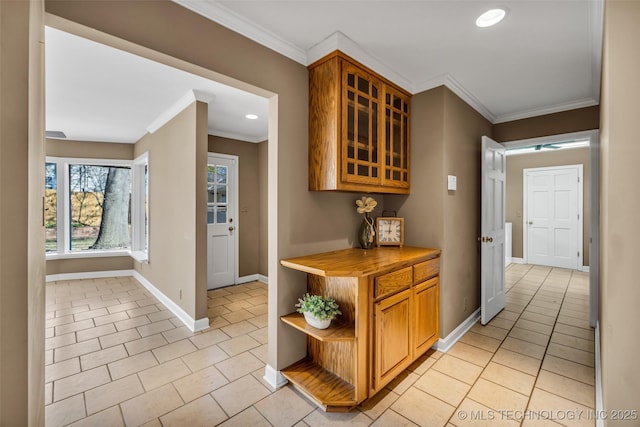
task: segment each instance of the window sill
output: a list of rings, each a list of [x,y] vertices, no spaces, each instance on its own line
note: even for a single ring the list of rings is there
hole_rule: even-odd
[[[136,261],[142,263],[148,263],[148,253],[143,251],[132,251],[128,254]]]
[[[45,256],[46,260],[71,259],[93,258],[106,257],[114,257],[131,256],[131,252],[127,250],[115,250],[111,251],[94,251],[80,252],[58,253],[50,253]]]

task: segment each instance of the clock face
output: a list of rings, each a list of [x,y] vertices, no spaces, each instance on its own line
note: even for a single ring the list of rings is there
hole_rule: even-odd
[[[381,219],[379,222],[379,236],[380,242],[387,243],[399,243],[401,240],[401,225],[400,221],[396,220],[385,220]]]

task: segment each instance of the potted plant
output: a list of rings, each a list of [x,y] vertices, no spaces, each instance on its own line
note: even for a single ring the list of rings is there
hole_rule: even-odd
[[[307,292],[303,297],[298,299],[299,302],[295,305],[299,313],[303,313],[306,321],[309,325],[319,329],[325,329],[329,327],[332,319],[342,314],[337,303],[331,298],[324,298],[319,295],[311,295]]]

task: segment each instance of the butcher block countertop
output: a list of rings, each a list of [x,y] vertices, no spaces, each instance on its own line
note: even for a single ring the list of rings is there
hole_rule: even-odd
[[[378,247],[367,250],[359,248],[352,248],[280,260],[282,265],[289,268],[324,277],[359,277],[372,275],[382,271],[399,268],[439,256],[441,250],[437,249],[405,246],[406,247]]]

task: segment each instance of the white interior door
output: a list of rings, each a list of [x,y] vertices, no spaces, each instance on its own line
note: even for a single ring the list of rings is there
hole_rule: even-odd
[[[209,154],[208,167],[208,195],[207,230],[208,234],[207,243],[207,262],[208,290],[235,284],[237,276],[237,235],[238,231],[237,210],[237,174],[238,160],[236,156],[231,156],[215,154]]]
[[[486,324],[505,307],[505,197],[506,175],[506,151],[503,146],[483,135],[482,140],[481,191],[481,311],[481,324]]]
[[[526,215],[524,219],[524,224],[526,248],[525,259],[527,263],[532,264],[574,269],[578,269],[581,256],[581,219],[582,213],[580,208],[582,204],[580,190],[582,183],[582,165],[547,168],[525,169],[523,178],[525,196],[524,201]]]

